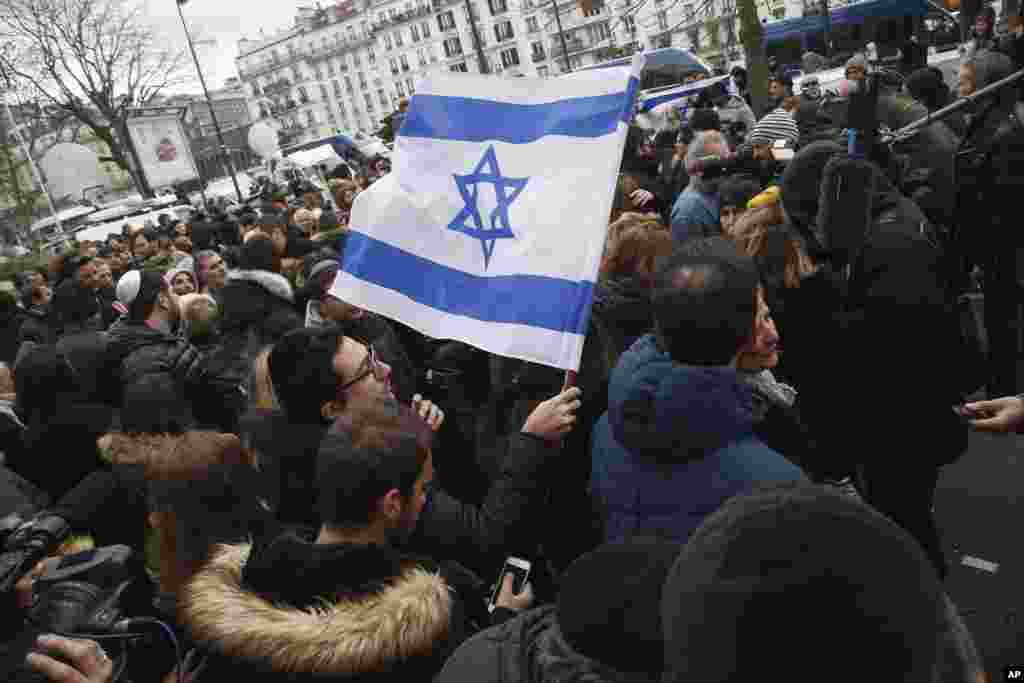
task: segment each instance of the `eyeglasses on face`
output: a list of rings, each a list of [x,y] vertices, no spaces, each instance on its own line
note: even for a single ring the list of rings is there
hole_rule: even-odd
[[[359,371],[353,379],[341,386],[340,391],[344,391],[361,381],[372,374],[377,381],[382,381],[386,379],[386,375],[383,367],[379,364],[375,350],[372,344],[367,345],[368,352],[361,366]]]

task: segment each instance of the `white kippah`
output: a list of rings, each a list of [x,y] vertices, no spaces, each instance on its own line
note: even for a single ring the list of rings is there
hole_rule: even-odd
[[[116,296],[119,301],[126,306],[130,306],[138,296],[141,285],[141,272],[138,270],[132,270],[122,275],[118,282],[116,288]]]

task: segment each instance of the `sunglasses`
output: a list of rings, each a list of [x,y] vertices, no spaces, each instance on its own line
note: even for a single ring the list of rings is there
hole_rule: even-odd
[[[372,344],[367,344],[368,352],[360,370],[355,378],[344,384],[339,390],[343,392],[372,374],[377,381],[383,381],[387,378],[383,367],[378,362],[376,353]]]

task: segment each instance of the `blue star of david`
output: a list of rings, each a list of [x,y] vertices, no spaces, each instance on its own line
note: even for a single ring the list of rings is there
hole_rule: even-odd
[[[493,146],[490,146],[485,153],[471,174],[464,175],[452,174],[465,205],[449,224],[448,229],[463,233],[480,241],[483,251],[485,271],[494,252],[496,240],[514,238],[507,209],[525,187],[529,178],[511,178],[502,176]],[[493,183],[498,206],[489,214],[486,224],[478,209],[479,183]]]

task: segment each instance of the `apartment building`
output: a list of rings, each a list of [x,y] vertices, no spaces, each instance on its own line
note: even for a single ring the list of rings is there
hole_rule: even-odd
[[[241,40],[236,62],[240,77],[250,95],[250,113],[253,119],[276,122],[284,145],[325,137],[339,130],[373,132],[379,128],[381,120],[395,110],[400,99],[414,94],[416,81],[433,69],[478,73],[482,71],[475,46],[478,37],[486,64],[483,71],[513,75],[538,73],[529,59],[529,47],[521,15],[511,11],[508,0],[474,0],[468,5],[462,0],[349,0],[327,8],[300,8],[293,28],[259,40]],[[471,15],[476,19],[476,39],[469,19]]]
[[[434,69],[515,77],[522,75],[551,76],[643,50],[672,46],[689,48],[711,63],[726,66],[742,57],[735,0],[551,0],[341,0],[335,5],[299,8],[293,27],[258,40],[241,39],[236,64],[246,91],[251,119],[273,121],[285,145],[331,135],[340,130],[375,132],[383,118],[395,110],[400,99],[414,94],[417,80]],[[802,15],[805,0],[757,0],[760,16],[768,21]]]

